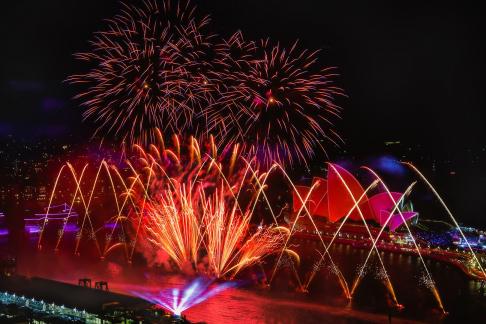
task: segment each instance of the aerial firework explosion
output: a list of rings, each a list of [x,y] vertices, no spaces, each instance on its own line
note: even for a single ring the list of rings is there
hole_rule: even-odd
[[[91,68],[86,74],[71,75],[68,79],[69,83],[82,85],[85,89],[77,96],[87,108],[84,113],[84,117],[94,122],[97,127],[96,133],[114,135],[123,142],[136,143],[148,143],[155,139],[154,129],[158,128],[177,133],[182,130],[190,130],[193,124],[192,120],[211,98],[208,83],[202,73],[210,63],[204,54],[210,46],[211,37],[201,32],[209,22],[209,17],[197,18],[194,7],[187,1],[157,0],[145,0],[140,8],[123,3],[123,10],[108,22],[107,28],[95,34],[94,38],[90,43],[92,49],[88,52],[75,54],[76,58],[89,64]]]
[[[124,5],[124,10],[108,22],[108,28],[94,35],[90,51],[77,54],[76,58],[89,64],[90,69],[87,73],[70,76],[67,81],[85,88],[76,96],[85,106],[84,116],[98,126],[95,135],[113,135],[124,143],[141,143],[147,145],[156,141],[155,129],[159,127],[164,133],[191,134],[206,141],[212,133],[219,146],[230,146],[240,142],[242,152],[249,156],[257,156],[260,166],[269,167],[275,162],[282,164],[308,163],[317,151],[324,151],[325,143],[339,141],[339,136],[334,132],[331,118],[339,115],[340,108],[335,104],[335,97],[343,95],[343,91],[334,85],[334,69],[320,67],[317,61],[319,53],[298,49],[296,42],[289,50],[269,41],[253,42],[245,40],[241,32],[218,41],[206,32],[209,17],[197,18],[194,7],[187,1],[165,0],[146,0],[140,8],[132,5]]]
[[[225,52],[223,64],[229,70],[219,74],[222,79],[221,100],[216,102],[211,111],[212,121],[211,125],[218,124],[227,126],[221,135],[226,141],[243,143],[245,151],[250,155],[257,156],[258,161],[268,167],[275,161],[283,164],[306,163],[314,154],[315,149],[324,150],[323,142],[328,141],[335,142],[341,139],[332,128],[330,117],[339,115],[340,108],[335,104],[335,97],[343,95],[343,91],[333,83],[335,75],[332,68],[319,68],[317,62],[317,53],[298,49],[296,42],[289,50],[264,39],[257,47],[253,42],[246,43],[240,34],[236,34],[222,48]]]
[[[227,39],[223,39],[220,43],[216,44],[215,49],[214,70],[210,72],[211,78],[218,89],[218,95],[206,111],[207,123],[207,131],[218,138],[222,139],[229,135],[229,142],[244,141],[240,120],[252,115],[248,102],[251,103],[256,96],[253,89],[242,86],[244,81],[248,78],[248,71],[259,62],[256,56],[256,43],[252,41],[246,41],[241,30]]]
[[[264,188],[259,186],[257,181],[266,175],[259,175],[253,170],[250,162],[246,163],[238,154],[237,147],[230,151],[227,158],[224,153],[218,156],[214,142],[208,146],[209,153],[204,155],[195,139],[190,140],[186,151],[181,150],[179,139],[174,136],[174,147],[169,148],[161,141],[163,149],[158,149],[153,145],[148,153],[139,147],[141,172],[137,172],[134,178],[138,183],[134,194],[138,217],[134,217],[134,226],[139,240],[146,240],[149,244],[143,244],[145,250],[147,246],[164,251],[180,270],[192,269],[219,277],[233,277],[243,269],[260,261],[266,256],[282,249],[288,230],[280,227],[252,227],[250,222],[258,199]]]

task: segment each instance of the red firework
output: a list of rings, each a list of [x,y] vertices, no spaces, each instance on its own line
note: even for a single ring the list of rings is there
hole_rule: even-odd
[[[297,163],[307,164],[316,152],[325,152],[325,143],[339,141],[339,137],[333,129],[332,119],[339,116],[340,109],[335,102],[335,97],[343,95],[343,91],[335,85],[333,68],[321,68],[317,62],[318,52],[297,49],[297,42],[289,50],[265,40],[258,44],[246,41],[240,31],[216,45],[212,45],[212,37],[202,32],[210,21],[208,17],[197,19],[195,9],[188,1],[164,0],[159,5],[157,0],[146,0],[140,8],[124,4],[124,10],[108,22],[108,27],[103,31],[96,33],[89,52],[77,54],[77,58],[92,65],[88,73],[71,76],[67,81],[86,87],[78,96],[87,108],[83,116],[98,125],[95,134],[112,134],[123,142],[147,144],[156,142],[155,129],[161,129],[164,133],[193,134],[199,139],[207,140],[213,133],[217,146],[230,147],[238,142],[244,154],[256,157],[261,166],[268,167],[275,162],[290,165]]]
[[[209,22],[208,16],[198,19],[195,14],[195,8],[188,1],[158,0],[145,0],[141,7],[123,4],[123,10],[112,19],[108,20],[108,27],[94,35],[90,52],[75,54],[76,58],[90,64],[91,68],[87,73],[69,76],[68,82],[83,86],[85,90],[75,97],[81,99],[86,107],[84,118],[93,121],[97,127],[95,134],[113,134],[123,142],[136,143],[152,142],[155,138],[154,128],[178,133],[187,130],[191,130],[192,120],[207,103],[210,98],[208,83],[203,74],[210,62],[205,59],[204,54],[210,47],[210,37],[201,32]]]
[[[211,125],[224,125],[223,129],[216,131],[217,136],[228,143],[242,142],[248,154],[257,156],[258,160],[262,165],[269,166],[275,162],[292,165],[296,162],[307,163],[317,150],[325,151],[323,142],[330,141],[335,144],[339,137],[334,131],[330,117],[339,117],[340,108],[335,102],[335,97],[344,95],[342,89],[334,85],[334,68],[319,68],[317,62],[317,51],[297,50],[297,42],[288,50],[278,44],[273,45],[267,40],[262,41],[259,46],[244,41],[241,35],[237,34],[225,43],[222,50],[225,54],[221,62],[226,70],[217,74],[221,78],[220,99],[211,107],[210,117]]]
[[[253,89],[247,87],[243,84],[248,78],[248,72],[259,62],[256,56],[256,46],[255,42],[245,40],[242,32],[237,32],[228,39],[224,40],[215,46],[214,70],[210,74],[212,82],[218,89],[218,97],[210,107],[206,110],[207,124],[207,132],[215,135],[217,139],[222,139],[228,136],[234,141],[234,137],[245,133],[241,127],[240,118],[245,118],[252,114],[250,107],[247,103],[252,101],[255,96]]]

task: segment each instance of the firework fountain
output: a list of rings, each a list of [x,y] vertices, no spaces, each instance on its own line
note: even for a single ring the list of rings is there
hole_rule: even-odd
[[[233,276],[243,268],[256,263],[265,256],[279,250],[287,231],[281,227],[267,227],[250,230],[252,215],[262,190],[258,190],[246,197],[247,203],[242,203],[247,190],[256,186],[255,179],[266,175],[258,175],[252,168],[252,164],[239,158],[237,146],[230,151],[230,156],[217,155],[217,147],[211,141],[208,154],[204,155],[200,150],[196,140],[191,138],[187,154],[189,158],[187,162],[182,158],[178,139],[174,137],[175,151],[167,147],[161,151],[152,145],[152,154],[139,149],[142,156],[141,162],[146,175],[135,174],[143,195],[135,198],[139,201],[138,215],[135,236],[140,237],[139,232],[152,244],[167,252],[181,270],[188,264],[196,265],[201,263],[199,259],[201,249],[205,251],[204,257],[208,260],[206,266],[208,272],[217,277]],[[160,136],[161,148],[166,146]]]
[[[160,149],[152,144],[148,152],[136,145],[137,155],[127,161],[124,175],[118,168],[103,161],[97,169],[91,187],[86,192],[81,183],[86,183],[88,164],[84,165],[80,173],[69,163],[62,167],[57,175],[47,211],[42,219],[38,243],[39,248],[43,247],[45,229],[49,226],[50,212],[59,186],[69,187],[59,182],[67,177],[74,185],[71,207],[66,219],[70,217],[75,200],[79,202],[84,211],[81,215],[79,232],[76,238],[74,253],[79,254],[80,245],[85,237],[94,242],[100,257],[104,258],[113,250],[122,247],[128,260],[131,261],[140,240],[144,247],[151,246],[164,251],[179,269],[201,265],[201,257],[206,260],[205,271],[217,277],[234,276],[244,268],[259,262],[265,256],[280,250],[288,231],[285,227],[275,225],[261,227],[251,226],[251,220],[260,197],[264,192],[265,185],[258,180],[267,176],[252,169],[252,164],[239,156],[237,146],[227,154],[218,155],[214,141],[209,144],[208,153],[202,153],[197,142],[192,137],[187,146],[182,146],[178,137],[174,136],[171,145],[165,143],[159,131]],[[102,180],[109,185],[115,208],[111,213],[115,215],[104,220],[101,225],[99,220],[93,218],[93,198],[101,188]],[[64,237],[64,231],[68,222],[64,222],[56,240],[55,249],[59,249]],[[116,231],[132,238],[132,243],[114,240]],[[106,228],[107,223],[113,225]]]

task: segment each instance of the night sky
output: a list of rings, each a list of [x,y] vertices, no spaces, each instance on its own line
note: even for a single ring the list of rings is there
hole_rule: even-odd
[[[281,44],[290,44],[298,38],[302,47],[322,49],[320,60],[327,65],[337,66],[341,75],[339,82],[350,98],[339,101],[344,110],[343,119],[336,125],[346,144],[341,148],[356,155],[376,154],[383,146],[383,141],[396,140],[411,144],[421,144],[427,152],[440,158],[446,155],[453,159],[461,160],[468,149],[479,150],[486,146],[485,110],[486,96],[486,46],[484,40],[486,21],[480,8],[464,3],[448,4],[442,1],[365,1],[285,0],[243,0],[237,1],[201,0],[196,2],[203,13],[211,14],[213,21],[211,30],[225,36],[241,28],[249,39],[271,38],[281,40]],[[105,27],[104,19],[113,16],[121,8],[117,0],[92,0],[74,1],[58,0],[36,1],[17,0],[2,2],[0,69],[0,137],[12,134],[18,137],[33,138],[40,136],[57,137],[74,134],[82,141],[92,130],[81,122],[81,110],[71,98],[76,90],[63,82],[69,74],[83,72],[83,67],[74,61],[72,54],[86,49],[92,33]],[[486,190],[477,192],[473,173],[461,180],[468,191],[477,193],[474,199],[482,201]]]

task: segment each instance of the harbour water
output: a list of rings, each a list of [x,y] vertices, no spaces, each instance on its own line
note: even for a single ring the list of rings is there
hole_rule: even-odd
[[[394,253],[381,253],[382,258],[394,288],[398,302],[405,307],[401,312],[391,309],[388,291],[383,283],[383,273],[380,269],[376,255],[372,260],[351,301],[345,298],[336,276],[325,263],[320,269],[310,285],[307,293],[295,292],[296,282],[294,273],[287,266],[279,269],[270,288],[265,288],[255,283],[264,275],[262,269],[255,269],[245,274],[245,279],[240,282],[237,288],[227,290],[187,310],[185,314],[191,321],[213,323],[372,323],[388,322],[390,315],[394,323],[405,322],[458,322],[478,320],[483,317],[486,306],[486,297],[480,296],[480,283],[469,279],[458,269],[452,266],[432,260],[425,261],[441,297],[445,310],[450,313],[444,317],[441,312],[427,282],[422,265],[417,257]],[[156,272],[147,268],[127,264],[120,260],[93,261],[74,256],[68,253],[37,252],[29,248],[18,254],[18,268],[20,273],[30,276],[40,276],[67,282],[76,283],[79,278],[90,277],[94,280],[107,280],[111,290],[127,294],[135,289],[157,291],[184,285],[190,278]],[[336,245],[330,252],[349,284],[356,278],[359,268],[367,254],[367,250],[355,249],[348,245]],[[299,246],[302,261],[299,268],[301,279],[305,279],[315,263],[315,245]],[[273,260],[268,260],[264,266],[266,274],[270,274],[273,267]]]

